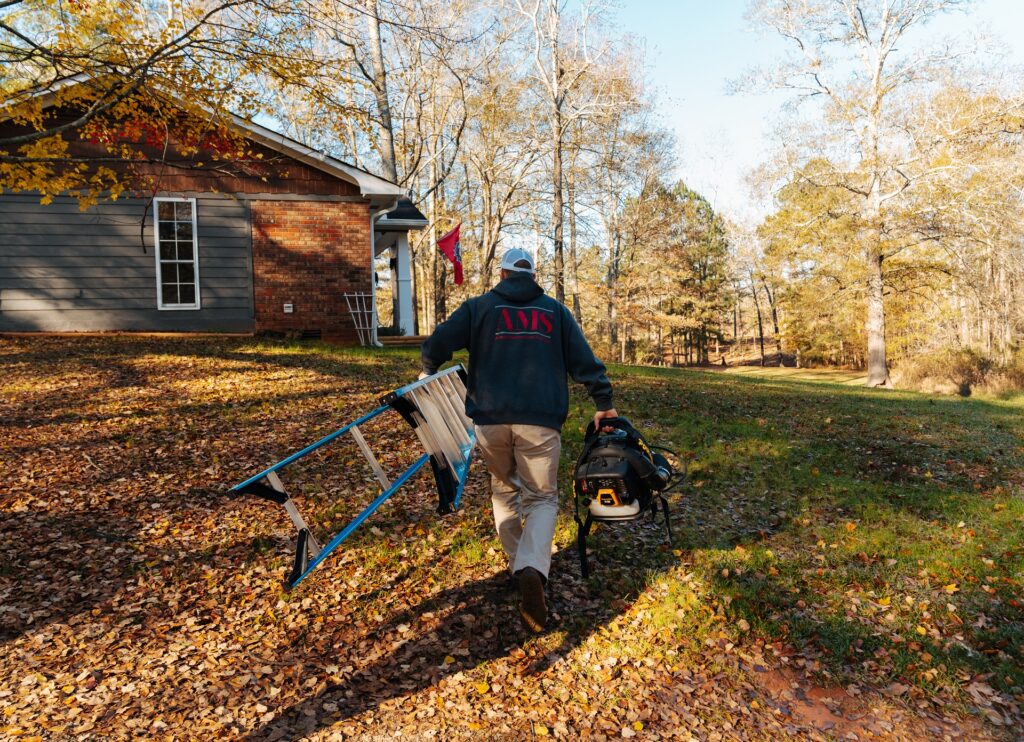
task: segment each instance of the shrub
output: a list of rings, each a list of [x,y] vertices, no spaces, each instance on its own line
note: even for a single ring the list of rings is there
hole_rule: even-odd
[[[956,385],[958,394],[965,397],[970,396],[972,392],[972,387],[983,385],[994,369],[995,365],[992,359],[970,349],[963,349],[950,353],[946,377]]]
[[[990,357],[972,349],[951,349],[947,348],[918,355],[901,362],[893,375],[897,385],[924,391],[958,394],[962,396],[969,396],[977,389],[991,394],[1002,395],[1024,390],[1024,352],[1018,350],[1007,363],[1001,364]]]

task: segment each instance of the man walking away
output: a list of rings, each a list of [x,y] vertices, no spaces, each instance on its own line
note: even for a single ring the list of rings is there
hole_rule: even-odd
[[[597,408],[594,421],[618,416],[612,404],[612,390],[604,365],[594,355],[568,308],[545,293],[534,279],[535,263],[526,251],[516,248],[508,250],[501,259],[501,281],[490,291],[464,302],[422,345],[423,373],[432,374],[460,348],[469,350],[466,413],[474,422],[478,444],[491,477],[492,503],[496,529],[520,593],[520,612],[531,631],[542,632],[548,617],[543,589],[549,572],[558,505],[557,473],[561,444],[560,431],[568,412],[567,375],[586,386]]]

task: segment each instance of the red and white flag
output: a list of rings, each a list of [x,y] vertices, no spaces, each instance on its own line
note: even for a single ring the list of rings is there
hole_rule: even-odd
[[[437,240],[437,247],[452,263],[454,267],[454,281],[456,285],[461,285],[463,281],[463,270],[459,235],[461,224],[460,222],[455,228],[445,235]]]

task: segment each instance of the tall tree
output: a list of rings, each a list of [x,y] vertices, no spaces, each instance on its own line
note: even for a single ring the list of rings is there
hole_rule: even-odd
[[[938,15],[968,5],[968,0],[757,0],[752,4],[751,17],[792,44],[795,53],[766,77],[770,85],[826,100],[828,134],[835,152],[854,152],[853,157],[835,158],[836,167],[815,184],[820,187],[843,189],[856,197],[858,245],[865,268],[866,325],[869,386],[890,386],[886,341],[886,260],[932,237],[924,229],[903,229],[894,216],[908,191],[942,167],[921,167],[922,152],[904,147],[907,136],[914,137],[907,98],[916,89],[924,86],[936,71],[952,64],[955,56],[949,47],[919,52],[910,34]],[[820,131],[813,145],[820,150],[823,143]]]
[[[490,287],[495,274],[497,250],[511,218],[533,198],[532,182],[538,175],[537,163],[542,151],[537,144],[530,118],[530,112],[526,85],[522,79],[509,78],[510,69],[494,63],[483,72],[483,84],[469,103],[474,114],[469,124],[468,139],[464,157],[472,182],[470,206],[479,226],[479,286],[482,291]]]
[[[552,163],[550,186],[552,199],[551,220],[553,247],[555,296],[560,302],[565,300],[564,223],[565,219],[564,186],[564,157],[567,128],[578,118],[604,102],[601,97],[576,101],[576,105],[569,106],[570,97],[583,83],[597,62],[607,54],[608,44],[594,44],[593,28],[600,20],[605,8],[594,0],[585,0],[572,17],[566,12],[567,0],[514,0],[518,11],[526,21],[533,37],[527,42],[531,50],[534,74],[546,104]]]

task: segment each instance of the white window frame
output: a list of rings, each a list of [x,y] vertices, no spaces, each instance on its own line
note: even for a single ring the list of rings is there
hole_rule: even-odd
[[[156,272],[157,304],[159,310],[166,310],[173,311],[177,310],[194,311],[201,309],[201,291],[197,223],[197,207],[195,198],[166,197],[155,197],[153,201],[153,225],[154,253]],[[171,203],[187,202],[191,204],[193,261],[195,280],[195,302],[191,304],[165,304],[163,299],[159,227],[159,205],[166,202]]]

